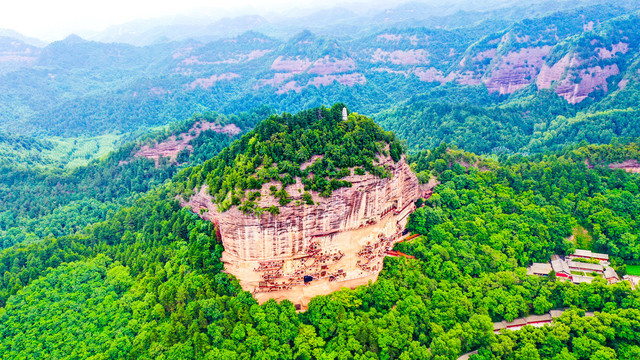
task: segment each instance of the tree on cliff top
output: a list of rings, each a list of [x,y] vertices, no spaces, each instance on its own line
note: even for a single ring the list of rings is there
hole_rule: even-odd
[[[269,117],[217,156],[201,165],[184,171],[179,178],[184,182],[183,194],[190,195],[192,190],[207,184],[210,193],[222,212],[237,204],[243,212],[260,214],[263,210],[256,205],[261,193],[254,191],[261,189],[263,184],[273,181],[281,183],[281,188],[271,192],[273,196],[279,198],[281,206],[287,203],[286,187],[296,182],[300,177],[306,191],[314,191],[327,198],[337,188],[352,186],[344,178],[354,173],[361,175],[369,173],[382,178],[388,176],[387,168],[378,163],[378,156],[390,156],[395,162],[399,161],[404,151],[399,141],[393,133],[385,131],[370,119],[359,114],[351,113],[346,121],[342,120],[343,104],[336,104],[330,108],[321,107],[303,111],[294,115],[286,113]]]

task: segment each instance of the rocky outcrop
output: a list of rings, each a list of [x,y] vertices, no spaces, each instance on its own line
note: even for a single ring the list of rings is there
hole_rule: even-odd
[[[597,48],[596,51],[597,52],[600,59],[610,59],[615,57],[617,53],[619,53],[626,54],[629,49],[629,44],[621,42],[612,45],[612,49],[610,51],[606,48]]]
[[[550,88],[556,82],[560,81],[563,77],[568,67],[573,66],[571,64],[576,62],[576,60],[572,59],[570,55],[565,55],[562,59],[552,66],[550,66],[545,63],[542,67],[536,81],[536,83],[539,89],[546,89]]]
[[[575,104],[584,100],[593,92],[597,90],[601,90],[606,94],[608,91],[608,86],[607,79],[612,76],[618,75],[620,71],[616,63],[612,65],[598,66],[580,70],[571,77],[566,76],[555,89],[556,93],[566,99],[568,103]]]
[[[40,53],[40,49],[30,46],[20,41],[13,39],[0,37],[0,75],[6,71],[11,71],[24,66],[34,65]]]
[[[324,75],[340,73],[347,72],[354,70],[356,67],[355,61],[350,58],[340,59],[334,58],[330,58],[328,55],[323,58],[316,60],[308,71],[311,74]]]
[[[308,69],[313,63],[313,62],[306,58],[285,58],[282,56],[280,56],[274,60],[271,66],[271,69],[276,71],[283,72],[299,73],[304,71]]]
[[[510,94],[528,85],[533,82],[544,62],[543,58],[548,54],[551,48],[550,46],[526,48],[517,51],[511,52],[500,58],[499,62],[495,68],[485,80],[485,84],[490,93]]]
[[[158,165],[161,158],[169,158],[172,162],[176,161],[178,154],[185,149],[191,151],[193,148],[189,143],[200,135],[203,131],[210,130],[219,133],[226,134],[230,136],[234,136],[240,133],[241,129],[234,124],[229,124],[222,126],[216,123],[209,122],[197,121],[192,126],[187,132],[177,135],[172,135],[165,140],[152,145],[142,145],[138,151],[134,155],[134,157],[142,157],[154,160]]]
[[[280,206],[278,216],[264,212],[260,217],[243,214],[236,206],[221,214],[204,187],[187,201],[182,201],[182,206],[188,206],[203,218],[215,223],[225,249],[222,258],[227,272],[236,276],[244,289],[253,293],[260,303],[271,298],[279,300],[288,299],[304,308],[312,296],[329,293],[343,287],[354,287],[376,279],[386,253],[401,236],[409,214],[415,207],[414,203],[421,195],[417,178],[403,159],[396,163],[389,157],[379,158],[381,165],[386,166],[392,176],[383,179],[370,175],[353,175],[344,179],[352,183],[352,187],[335,190],[327,199],[312,193],[314,205],[304,205],[302,198],[304,190],[300,181],[286,188],[293,201],[285,206]],[[264,184],[261,191],[260,207],[277,206],[277,201],[270,194],[269,187],[274,184]]]
[[[392,64],[401,65],[412,65],[427,64],[429,63],[428,54],[424,49],[399,50],[391,51],[384,51],[379,48],[372,54],[372,62],[387,62]]]
[[[325,86],[331,85],[333,82],[337,82],[343,85],[352,86],[356,84],[363,84],[367,81],[363,74],[357,73],[353,73],[351,74],[329,75],[325,75],[316,77],[309,81],[308,85],[312,85],[316,87]]]
[[[236,78],[240,77],[240,75],[233,73],[224,73],[222,74],[215,74],[207,78],[199,78],[195,80],[191,83],[186,85],[187,88],[192,90],[198,87],[205,89],[212,87],[216,82],[227,80],[232,80]]]
[[[632,173],[640,173],[640,162],[637,161],[639,160],[632,159],[631,160],[627,160],[621,163],[610,164],[607,166],[611,169],[621,169],[627,172]]]

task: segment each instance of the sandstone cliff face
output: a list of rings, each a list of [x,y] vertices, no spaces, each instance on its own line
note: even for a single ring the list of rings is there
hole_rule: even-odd
[[[550,46],[526,48],[517,51],[511,52],[500,58],[499,62],[488,77],[484,81],[486,86],[490,93],[497,92],[501,94],[510,94],[528,85],[534,80],[544,63],[543,59],[549,52],[551,48]]]
[[[390,157],[380,159],[381,164],[387,166],[392,176],[384,180],[368,174],[361,176],[354,175],[347,178],[354,186],[336,190],[328,199],[312,194],[315,205],[301,205],[303,187],[299,181],[286,189],[294,201],[285,206],[281,206],[279,215],[264,214],[260,217],[243,214],[235,207],[223,213],[218,212],[205,187],[182,205],[188,206],[202,217],[215,223],[225,248],[222,259],[225,264],[225,270],[238,278],[243,288],[253,293],[260,302],[273,298],[278,300],[289,299],[303,308],[314,295],[329,293],[344,286],[354,287],[376,279],[386,253],[400,237],[406,223],[408,215],[414,208],[414,203],[421,195],[418,180],[404,160],[395,163]],[[264,208],[277,203],[269,194],[269,183],[262,187],[262,199],[259,205]],[[314,279],[305,284],[305,275]]]

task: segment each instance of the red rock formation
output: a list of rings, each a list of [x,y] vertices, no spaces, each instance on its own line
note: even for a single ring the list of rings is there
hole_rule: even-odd
[[[276,86],[281,84],[285,81],[295,75],[292,73],[277,73],[275,74],[274,74],[273,78],[268,79],[264,79],[258,80],[257,85],[256,83],[256,88],[259,88],[265,86]]]
[[[150,88],[148,93],[151,95],[155,95],[160,96],[171,93],[172,92],[162,87],[153,87],[151,88]]]
[[[306,70],[312,65],[312,61],[306,58],[285,58],[281,56],[275,59],[271,66],[271,70],[286,72],[298,73],[302,72]]]
[[[437,82],[444,83],[453,80],[453,75],[447,76],[449,77],[445,77],[441,71],[432,67],[430,68],[418,68],[414,70],[414,74],[422,81],[429,82]]]
[[[225,250],[222,257],[226,271],[236,276],[244,289],[253,293],[261,303],[271,298],[279,300],[288,299],[304,307],[313,296],[328,293],[343,287],[354,287],[376,279],[386,253],[400,237],[410,212],[415,208],[414,202],[420,197],[420,188],[417,178],[403,159],[396,163],[389,157],[379,159],[381,164],[387,167],[392,177],[381,179],[369,174],[360,176],[355,175],[345,178],[354,186],[336,190],[328,199],[312,194],[315,205],[304,205],[302,201],[303,187],[300,181],[286,188],[294,201],[285,206],[281,206],[279,215],[264,213],[259,217],[244,214],[235,207],[221,214],[204,187],[190,199],[181,205],[189,207],[203,218],[215,223],[220,233]],[[258,206],[265,207],[278,204],[269,191],[270,184],[264,184],[261,191],[262,196]],[[305,284],[305,276],[311,276],[314,280]]]
[[[565,55],[563,58],[551,67],[545,63],[542,67],[538,76],[536,83],[539,89],[547,89],[551,87],[553,83],[561,80],[566,70],[570,65],[573,62],[570,55]]]
[[[485,59],[493,59],[496,55],[496,48],[493,48],[479,53],[472,59],[479,62],[484,60]]]
[[[398,65],[410,65],[427,64],[429,63],[428,54],[424,49],[398,50],[390,52],[384,51],[378,48],[372,56],[372,62],[387,62]]]
[[[29,46],[17,41],[12,41],[6,44],[0,50],[0,66],[9,64],[19,66],[31,65],[34,64],[41,50]]]
[[[457,72],[453,73],[455,75],[453,75],[456,80],[455,81],[463,85],[479,85],[483,82],[481,78],[482,74],[479,74],[472,71],[466,71],[461,73]]]
[[[599,66],[591,67],[585,70],[580,70],[577,75],[578,83],[576,83],[571,77],[565,77],[555,90],[557,94],[565,98],[569,103],[574,104],[581,102],[585,99],[594,91],[600,89],[607,93],[608,91],[607,79],[611,76],[619,74],[619,70],[617,64],[601,67]]]
[[[200,135],[202,131],[209,130],[230,135],[231,136],[239,134],[241,130],[234,124],[230,124],[223,126],[215,123],[198,121],[191,127],[189,131],[178,136],[174,135],[163,141],[152,146],[143,145],[133,157],[143,157],[155,160],[157,165],[161,158],[168,158],[172,161],[175,161],[179,152],[185,149],[192,150],[192,147],[189,142]]]
[[[288,82],[279,88],[276,92],[276,94],[282,94],[286,93],[290,91],[294,91],[297,93],[301,92],[304,87],[300,86],[299,86],[297,82],[293,80]]]
[[[249,52],[240,53],[232,54],[229,58],[222,60],[213,62],[210,64],[235,64],[239,63],[246,62],[262,57],[267,54],[274,50],[266,49],[264,50],[253,50]]]
[[[596,50],[600,59],[609,59],[615,57],[618,52],[625,54],[629,49],[629,44],[621,42],[612,45],[612,49],[610,50],[609,50],[605,48],[597,48]]]
[[[620,90],[624,90],[629,81],[629,79],[624,79],[622,80],[618,83],[618,87]]]
[[[396,34],[381,34],[377,36],[377,41],[385,40],[386,41],[397,42],[401,40],[402,39],[402,35]]]
[[[209,65],[213,64],[213,62],[201,61],[199,56],[190,56],[190,57],[183,59],[181,63],[188,66],[191,65]]]
[[[353,73],[351,74],[327,75],[316,77],[309,81],[308,86],[311,85],[318,87],[323,86],[327,86],[331,84],[335,81],[343,85],[352,86],[356,84],[363,84],[367,81],[363,74],[357,73]]]
[[[484,81],[485,84],[490,93],[497,92],[501,94],[510,94],[528,85],[533,82],[544,62],[543,58],[550,52],[551,46],[542,46],[522,49],[516,52],[511,52],[500,58],[499,62]]]
[[[322,75],[334,74],[339,73],[347,72],[355,69],[356,67],[354,60],[350,58],[342,59],[330,58],[328,55],[323,58],[316,60],[308,71],[308,73]]]
[[[627,160],[621,163],[610,164],[607,166],[611,169],[621,169],[631,173],[640,173],[640,162],[637,161],[639,160]]]

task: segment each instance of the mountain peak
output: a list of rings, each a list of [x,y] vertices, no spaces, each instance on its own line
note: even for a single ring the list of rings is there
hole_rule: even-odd
[[[9,29],[0,29],[0,37],[5,37],[15,39],[20,41],[26,44],[37,47],[43,47],[47,44],[45,42],[39,39],[28,37],[16,31]]]
[[[67,44],[75,44],[89,42],[76,34],[72,34],[68,36],[64,39],[60,41]]]

